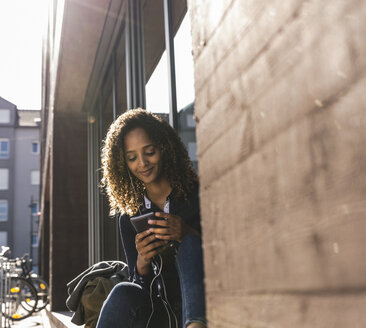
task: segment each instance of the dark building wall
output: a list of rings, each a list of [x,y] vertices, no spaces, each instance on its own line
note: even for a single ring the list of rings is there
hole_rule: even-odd
[[[64,310],[67,296],[67,283],[88,267],[88,209],[87,202],[88,198],[87,183],[87,128],[85,114],[75,114],[54,112],[54,116],[52,161],[51,168],[51,186],[50,223],[50,270],[51,306],[52,311]]]
[[[43,206],[42,221],[42,227],[40,235],[39,254],[39,271],[42,277],[48,282],[50,281],[50,274],[49,270],[50,262],[50,231],[49,227],[50,223],[50,210],[49,201],[45,201]]]
[[[364,34],[366,27],[366,1],[239,1],[191,1],[189,5],[192,23],[195,76],[197,130],[207,302],[209,327],[276,327],[281,328],[320,327],[324,328],[365,327],[366,285],[365,239],[366,227],[366,157],[365,153],[366,133],[365,107],[366,53]]]

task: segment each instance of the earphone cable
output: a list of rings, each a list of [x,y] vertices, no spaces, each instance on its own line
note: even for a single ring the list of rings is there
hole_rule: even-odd
[[[169,314],[169,310],[173,314],[175,321],[175,327],[178,328],[178,321],[174,311],[173,310],[169,302],[166,292],[166,288],[165,284],[164,279],[161,279],[162,285],[163,285],[163,289],[165,300],[164,306],[166,302],[166,306],[167,305],[169,309],[170,310],[167,309],[167,310]],[[169,323],[170,321],[170,315],[169,317]],[[159,255],[160,257],[160,254]]]
[[[153,284],[158,277],[159,277],[162,271],[163,266],[163,262],[161,257],[159,253],[159,256],[161,261],[159,271],[157,275],[153,278],[150,284],[150,299],[152,310],[146,325],[146,328],[148,328],[149,324],[154,312],[154,305],[152,295],[152,288]]]

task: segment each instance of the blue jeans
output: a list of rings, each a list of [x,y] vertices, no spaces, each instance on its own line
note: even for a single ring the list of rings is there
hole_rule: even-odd
[[[197,235],[187,235],[179,246],[176,258],[176,265],[178,273],[182,298],[182,309],[183,327],[187,327],[191,322],[200,322],[206,325],[205,308],[205,296],[203,278],[203,260],[201,240]],[[115,286],[109,295],[102,308],[96,328],[145,328],[151,312],[151,304],[149,292],[137,284],[122,282]],[[154,327],[159,328],[168,326],[165,321],[167,317],[163,308],[158,306],[154,311],[154,315],[149,325],[150,328]]]

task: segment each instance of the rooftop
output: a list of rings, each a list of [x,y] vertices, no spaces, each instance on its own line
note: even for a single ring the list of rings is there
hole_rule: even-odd
[[[19,110],[18,108],[19,122],[19,126],[34,127],[35,127],[39,126],[40,120],[40,110],[24,110],[26,109]]]

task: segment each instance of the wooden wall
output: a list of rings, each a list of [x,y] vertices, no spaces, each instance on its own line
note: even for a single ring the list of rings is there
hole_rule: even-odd
[[[208,1],[189,0],[188,5],[192,22],[193,50],[195,65],[196,114],[206,280],[206,287],[209,327],[298,328],[303,327],[356,328],[366,327],[366,152],[366,42],[366,2],[357,0],[342,1],[300,0],[281,1],[277,0],[250,1],[236,0]]]

